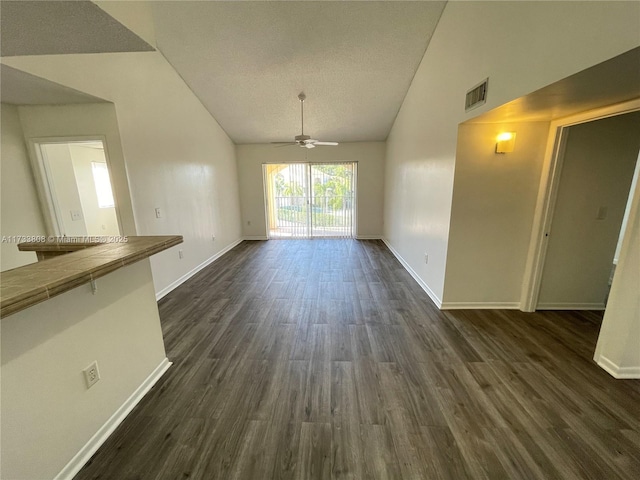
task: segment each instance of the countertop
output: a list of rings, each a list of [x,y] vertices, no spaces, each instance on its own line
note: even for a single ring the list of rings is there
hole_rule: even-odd
[[[42,261],[0,273],[0,317],[5,317],[96,279],[124,266],[138,261],[183,242],[182,236],[135,236],[127,237],[127,243],[103,243]]]

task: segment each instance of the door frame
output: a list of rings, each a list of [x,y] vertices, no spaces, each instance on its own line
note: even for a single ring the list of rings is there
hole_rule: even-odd
[[[92,141],[101,141],[106,163],[108,168],[115,208],[115,212],[119,230],[121,236],[123,231],[118,199],[114,186],[112,173],[113,169],[109,155],[106,136],[102,135],[90,135],[92,136],[34,137],[28,139],[28,147],[34,178],[48,236],[63,236],[63,230],[60,225],[61,213],[55,194],[55,187],[50,184],[50,177],[47,171],[45,155],[39,145],[44,144],[65,144]]]
[[[568,116],[551,122],[549,132],[536,204],[533,224],[521,291],[520,310],[527,312],[534,312],[537,307],[552,220],[554,214],[567,141],[569,131],[568,127],[640,110],[640,97],[628,101]]]

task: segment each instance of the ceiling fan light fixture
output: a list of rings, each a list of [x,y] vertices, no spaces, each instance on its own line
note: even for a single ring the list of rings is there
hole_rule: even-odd
[[[308,135],[304,135],[304,102],[306,98],[305,92],[301,92],[298,96],[301,106],[301,134],[294,137],[294,141],[289,143],[290,142],[271,142],[279,146],[288,145],[297,145],[304,148],[314,148],[317,146],[334,146],[338,145],[338,142],[324,142],[313,139]]]

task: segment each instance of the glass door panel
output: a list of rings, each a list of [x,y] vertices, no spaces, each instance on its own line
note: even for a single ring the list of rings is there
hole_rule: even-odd
[[[354,237],[355,213],[355,189],[356,163],[333,163],[319,164],[292,163],[288,164],[264,164],[265,192],[267,207],[268,238],[350,237]]]

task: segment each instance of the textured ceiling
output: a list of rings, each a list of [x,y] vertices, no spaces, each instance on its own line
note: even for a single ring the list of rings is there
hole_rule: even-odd
[[[323,141],[385,141],[446,2],[184,2],[159,1],[153,3],[157,46],[235,143],[263,143],[273,141],[289,141],[300,132],[299,92],[305,91],[305,133]]]
[[[0,5],[0,56],[88,53],[150,51],[155,49],[90,1],[13,1],[1,0]]]
[[[0,98],[3,103],[18,105],[45,105],[64,104],[93,103],[104,102],[104,100],[55,83],[10,67],[6,65],[0,65]]]

